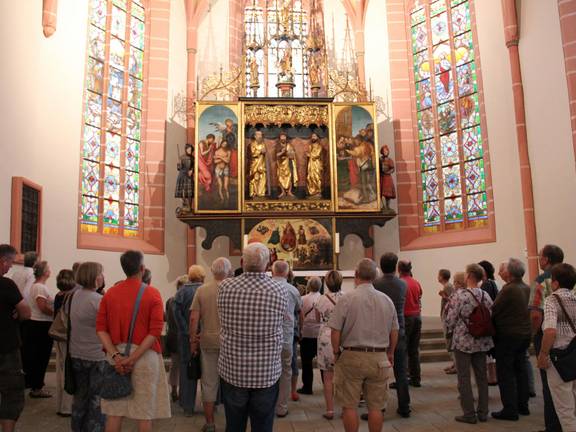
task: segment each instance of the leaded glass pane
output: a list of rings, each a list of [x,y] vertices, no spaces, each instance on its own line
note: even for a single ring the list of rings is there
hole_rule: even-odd
[[[450,47],[449,43],[442,43],[434,48],[433,53],[434,57],[435,71],[436,74],[451,70],[452,66],[451,63],[451,54]]]
[[[112,67],[111,66],[109,73],[109,83],[108,96],[118,101],[122,100],[122,93],[124,82],[124,72]]]
[[[105,32],[97,27],[90,25],[89,31],[89,35],[88,54],[93,57],[102,61],[104,61],[105,57]]]
[[[87,90],[86,95],[86,101],[85,122],[96,127],[100,127],[101,123],[102,107],[102,97]]]
[[[102,93],[103,77],[103,63],[99,61],[92,58],[88,58],[87,64],[86,79],[86,85],[88,89],[96,93],[100,94]]]
[[[421,167],[422,171],[428,170],[436,167],[436,147],[434,138],[429,140],[420,142]]]
[[[456,197],[445,200],[444,204],[445,208],[445,220],[447,224],[457,223],[463,221],[463,216],[462,197]]]
[[[431,16],[433,16],[440,13],[445,11],[446,9],[446,1],[444,0],[438,0],[433,2],[432,2],[430,6],[430,10]]]
[[[432,105],[432,94],[430,84],[430,79],[426,79],[417,83],[416,84],[417,108],[419,110],[430,108]]]
[[[124,70],[124,63],[125,47],[123,42],[116,38],[112,37],[110,43],[110,64],[115,67],[119,69]]]
[[[456,126],[456,114],[454,106],[454,102],[449,102],[438,106],[438,122],[440,131],[440,134],[444,134],[450,132],[454,130]]]
[[[433,46],[443,41],[447,41],[449,37],[448,22],[447,13],[445,12],[436,16],[431,19],[432,36],[432,40]]]
[[[463,130],[463,147],[465,160],[480,158],[483,156],[482,139],[481,128],[479,126],[472,128]]]
[[[84,195],[99,196],[99,163],[86,160],[83,160],[82,165],[82,171],[83,175],[82,184],[82,192]]]
[[[466,162],[465,165],[466,193],[469,194],[485,191],[485,178],[484,163],[482,159],[478,159],[470,162]]]
[[[134,236],[138,229],[138,224],[139,206],[130,204],[125,204],[124,213],[124,236]]]
[[[452,8],[452,24],[453,34],[457,35],[466,31],[470,30],[470,14],[468,2],[465,2],[456,7]]]
[[[128,82],[128,101],[129,105],[139,109],[141,109],[142,103],[142,95],[143,85],[142,81],[129,75]]]
[[[475,63],[471,62],[461,66],[457,66],[458,88],[459,96],[463,96],[468,94],[477,92],[477,80]]]
[[[427,25],[424,21],[424,23],[418,25],[412,28],[412,36],[413,52],[418,52],[424,50],[427,46],[428,41],[427,32]]]
[[[117,37],[122,40],[126,39],[125,38],[126,28],[126,12],[114,6],[112,8],[111,34]]]
[[[139,174],[131,171],[126,171],[125,176],[126,176],[125,191],[125,201],[129,203],[137,204],[139,200]]]
[[[438,103],[443,103],[452,100],[454,97],[454,83],[452,77],[451,71],[446,71],[437,75],[435,80],[436,86],[436,96]]]
[[[416,81],[430,77],[430,64],[428,56],[428,51],[422,51],[414,56],[414,69],[416,77]]]
[[[132,19],[130,24],[131,28],[130,39],[130,44],[141,50],[145,49],[144,48],[144,23],[136,19]]]
[[[98,199],[94,197],[91,197],[83,195],[82,198],[82,222],[91,225],[96,225],[98,221]]]
[[[140,142],[128,139],[126,141],[126,169],[134,171],[139,171]]]
[[[140,6],[134,2],[132,6],[132,12],[131,10],[132,15],[142,21],[146,20],[145,19],[145,16],[144,9]]]
[[[480,123],[480,116],[478,98],[477,93],[472,95],[466,96],[460,99],[459,103],[460,107],[461,123],[461,127],[464,128],[474,126]]]
[[[137,140],[141,139],[140,131],[141,127],[141,112],[137,110],[132,108],[128,108],[127,113],[126,123],[127,131],[127,137]]]
[[[83,142],[83,157],[97,162],[100,158],[100,129],[86,125],[85,124],[83,135],[84,133]]]
[[[104,175],[104,198],[108,200],[119,200],[120,188],[120,169],[108,166],[105,166]]]
[[[418,24],[425,21],[426,17],[426,11],[424,7],[422,7],[412,12],[411,17],[411,24],[414,25]]]
[[[487,206],[487,196],[485,192],[473,195],[469,195],[467,198],[468,202],[468,219],[470,220],[483,219],[487,218],[488,213]]]
[[[426,227],[439,225],[441,220],[440,213],[440,207],[438,201],[432,202],[424,202],[424,224]]]
[[[457,5],[463,2],[464,1],[468,1],[466,0],[451,0],[451,5],[452,7]]]
[[[119,7],[124,10],[126,10],[126,0],[113,0],[113,4]]]
[[[460,165],[455,165],[443,168],[443,179],[444,187],[443,189],[445,198],[450,198],[461,195],[460,169]]]
[[[438,200],[439,196],[439,188],[438,175],[436,169],[428,171],[422,172],[423,199],[425,201]]]
[[[117,201],[103,200],[103,220],[106,227],[112,230],[104,228],[104,233],[109,234],[117,234],[117,229],[119,225],[119,204]]]
[[[143,56],[143,52],[133,47],[130,48],[129,69],[129,73],[137,78],[142,79],[142,70]]]
[[[107,110],[106,114],[107,118],[107,122],[106,126],[108,130],[117,134],[121,133],[122,121],[122,104],[111,99],[107,99]]]
[[[106,137],[105,164],[120,167],[120,156],[121,140],[121,136],[107,132]]]
[[[453,133],[451,134],[442,136],[441,139],[442,164],[443,166],[458,163],[460,159],[459,157],[458,144],[457,133]]]
[[[419,139],[426,139],[432,137],[434,134],[434,117],[431,110],[430,109],[421,111],[418,114],[418,119]]]
[[[455,53],[455,61],[457,66],[461,65],[470,61],[474,59],[474,53],[472,36],[472,32],[468,32],[454,38]]]
[[[90,22],[102,29],[106,29],[106,21],[107,9],[106,0],[91,0],[90,5]]]

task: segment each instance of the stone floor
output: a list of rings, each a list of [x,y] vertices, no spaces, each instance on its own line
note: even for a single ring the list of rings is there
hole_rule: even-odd
[[[417,389],[411,388],[412,408],[412,417],[404,420],[395,414],[396,407],[395,394],[392,390],[389,405],[391,414],[385,416],[384,431],[411,432],[429,432],[484,431],[499,432],[516,431],[529,432],[543,429],[543,402],[541,396],[531,399],[530,407],[532,415],[515,422],[503,422],[490,419],[487,423],[474,425],[463,425],[454,421],[453,417],[460,414],[456,384],[456,377],[445,375],[442,370],[447,363],[423,364],[423,386]],[[302,396],[300,402],[290,402],[290,412],[288,416],[275,422],[274,430],[280,432],[323,432],[344,430],[340,418],[329,421],[322,418],[323,408],[323,400],[319,375],[315,380],[315,394],[311,396]],[[63,432],[69,430],[68,419],[59,418],[55,414],[54,399],[42,400],[27,399],[27,404],[16,431],[25,432]],[[170,432],[199,431],[203,424],[202,412],[190,418],[185,418],[179,407],[175,406],[173,410],[173,417],[168,420],[157,421],[154,425],[154,431]],[[497,387],[490,387],[490,410],[498,410],[501,406]],[[223,410],[219,410],[217,417],[217,429],[223,432],[225,424]],[[47,377],[48,388],[53,391],[54,375],[50,373]],[[136,431],[134,423],[129,421],[125,425],[124,431]],[[362,422],[360,431],[367,431],[367,422]],[[541,394],[539,386],[536,393]]]

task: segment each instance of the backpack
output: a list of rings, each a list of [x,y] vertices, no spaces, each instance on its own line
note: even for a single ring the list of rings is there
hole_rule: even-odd
[[[484,290],[480,302],[470,290],[466,290],[474,299],[477,304],[474,308],[469,316],[467,321],[462,318],[466,325],[470,334],[475,338],[490,337],[496,333],[492,322],[490,309],[484,304]]]

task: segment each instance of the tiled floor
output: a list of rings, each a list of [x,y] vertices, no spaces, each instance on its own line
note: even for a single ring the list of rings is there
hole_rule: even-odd
[[[514,431],[529,432],[543,429],[543,404],[541,396],[530,400],[530,408],[532,412],[531,416],[521,418],[519,422],[504,422],[490,419],[486,424],[466,425],[454,422],[453,417],[460,414],[456,385],[456,376],[446,376],[442,370],[446,363],[423,364],[423,388],[411,389],[412,407],[412,418],[403,419],[394,414],[390,414],[385,417],[384,431],[411,432],[427,432],[484,431],[499,432]],[[274,430],[280,432],[323,432],[344,430],[340,419],[329,421],[322,419],[323,400],[319,375],[315,381],[315,396],[302,396],[300,402],[290,402],[290,412],[288,416],[275,422]],[[27,399],[27,404],[17,430],[23,432],[62,432],[70,430],[68,420],[57,417],[55,413],[54,399],[42,400]],[[173,409],[173,417],[168,420],[157,421],[154,425],[155,431],[170,432],[199,431],[203,424],[202,412],[190,418],[184,417],[181,411],[176,405]],[[497,387],[490,387],[490,410],[499,410],[501,406]],[[224,432],[224,415],[221,409],[217,416],[217,430]],[[391,391],[388,411],[395,414],[396,406],[395,393]],[[137,431],[133,422],[126,422],[124,430],[129,431]],[[47,374],[48,385],[54,385],[54,374]],[[362,422],[360,431],[367,431],[367,422]],[[537,394],[542,394],[538,385]]]

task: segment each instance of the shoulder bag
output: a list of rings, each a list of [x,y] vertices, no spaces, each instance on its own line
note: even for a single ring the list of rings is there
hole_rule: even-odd
[[[71,330],[71,310],[72,300],[74,293],[72,293],[68,299],[68,310],[66,322],[66,353],[64,363],[64,389],[69,395],[74,395],[77,387],[73,370],[72,360],[70,352]],[[59,313],[63,311],[66,305],[64,303]]]
[[[67,330],[69,323],[69,319],[67,319],[65,310],[66,302],[70,303],[74,292],[68,294],[64,294],[63,304],[62,305],[56,314],[48,332],[49,336],[54,340],[58,342],[65,342],[69,334]]]
[[[565,315],[572,330],[575,334],[575,336],[567,347],[563,349],[550,349],[550,358],[558,373],[564,382],[570,382],[576,380],[576,327],[573,321],[567,312],[560,296],[556,294],[553,294],[560,306],[564,315]]]
[[[100,396],[104,399],[109,400],[114,400],[123,398],[132,394],[133,389],[132,387],[131,374],[119,374],[113,365],[106,361],[104,366],[103,375],[103,379]],[[128,340],[124,352],[124,357],[128,357],[130,353],[135,323],[143,294],[147,287],[147,285],[142,283],[135,302],[130,327]]]

